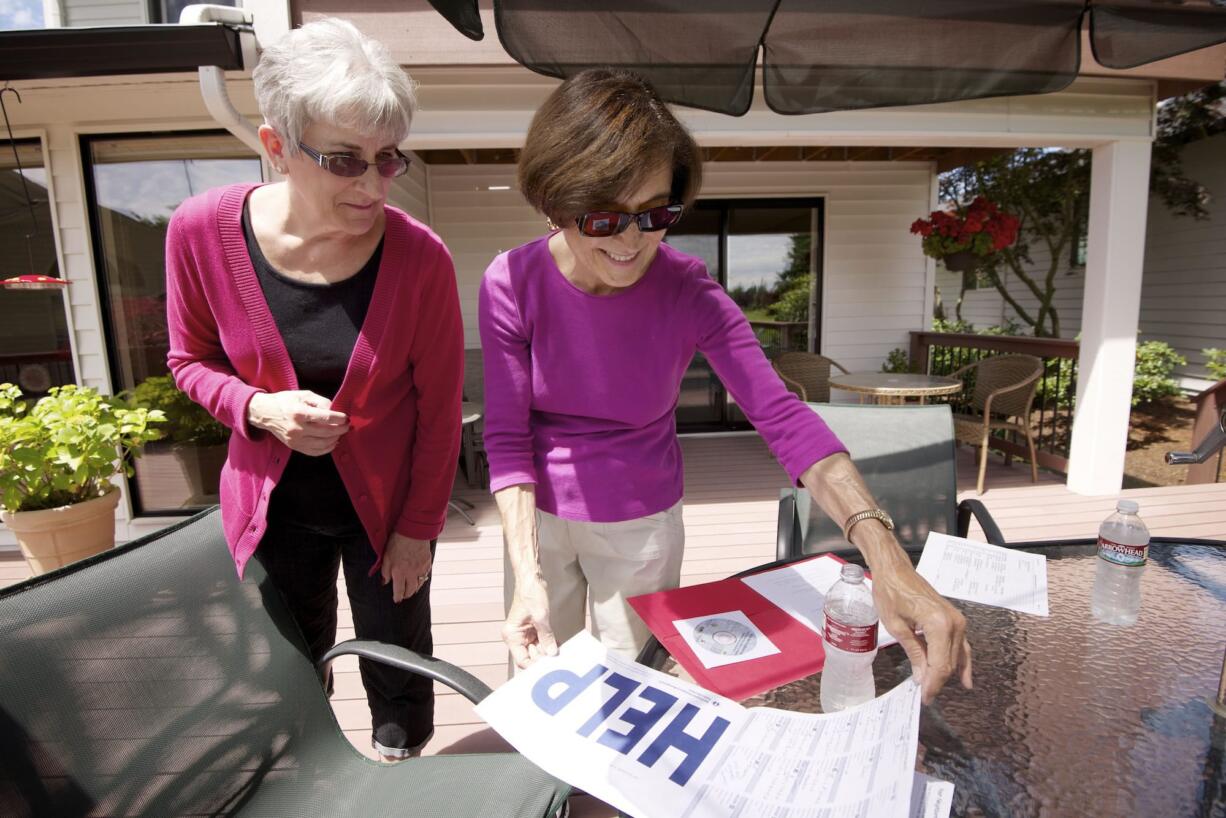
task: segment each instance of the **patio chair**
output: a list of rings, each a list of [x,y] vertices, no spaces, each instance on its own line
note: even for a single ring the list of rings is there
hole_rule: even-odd
[[[339,728],[299,632],[259,563],[253,559],[239,583],[222,537],[219,513],[206,512],[173,528],[0,592],[0,816],[148,815],[337,816],[564,816],[569,788],[514,753],[432,756],[386,766],[356,752]],[[324,659],[351,652],[425,674],[477,701],[490,692],[479,680],[444,662],[379,643],[345,642]]]
[[[809,405],[841,439],[880,506],[891,514],[896,526],[895,535],[907,551],[921,550],[930,531],[966,536],[972,515],[977,519],[989,543],[1004,544],[1004,537],[984,505],[974,499],[956,503],[955,447],[951,409],[946,405],[881,406],[842,404]],[[778,516],[777,559],[846,549],[848,545],[838,524],[827,517],[805,489],[791,488],[782,490]]]
[[[845,374],[849,371],[832,359],[815,353],[799,352],[787,352],[782,354],[773,361],[773,367],[789,390],[798,395],[803,401],[817,403],[828,403],[830,399],[830,378],[833,367]]]
[[[1035,443],[1029,417],[1039,379],[1043,372],[1043,364],[1040,358],[1031,355],[1011,354],[985,358],[954,371],[951,376],[974,380],[970,403],[971,413],[954,414],[955,434],[958,441],[978,447],[978,467],[977,492],[982,495],[984,488],[988,449],[994,431],[1022,433],[1028,445],[1032,482],[1038,479]],[[1011,456],[1006,452],[1006,465]]]

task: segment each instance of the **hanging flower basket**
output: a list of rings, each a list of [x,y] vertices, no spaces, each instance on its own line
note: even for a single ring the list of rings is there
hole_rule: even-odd
[[[1012,245],[1017,239],[1020,220],[983,197],[977,197],[965,209],[933,211],[927,219],[918,219],[911,225],[910,233],[922,235],[923,254],[943,261],[948,269],[959,272],[968,272],[982,266],[1000,251]]]
[[[969,272],[974,270],[980,266],[984,261],[984,257],[977,256],[972,252],[968,250],[963,250],[945,256],[942,260],[946,268],[955,272]]]

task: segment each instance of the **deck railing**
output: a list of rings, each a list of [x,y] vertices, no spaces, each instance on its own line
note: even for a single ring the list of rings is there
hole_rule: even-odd
[[[796,351],[807,351],[807,322],[790,322],[767,320],[750,320],[749,323],[768,358],[774,358],[783,352]]]
[[[1079,344],[1076,340],[929,332],[910,332],[910,361],[912,370],[937,375],[944,375],[983,358],[1003,354],[1028,354],[1040,358],[1044,364],[1044,373],[1038,386],[1030,420],[1036,436],[1037,459],[1040,465],[1062,472],[1067,472],[1075,398]],[[999,448],[1009,454],[1027,457],[1025,440],[1001,439],[996,442]],[[966,410],[971,395],[964,393],[949,400],[955,412]]]

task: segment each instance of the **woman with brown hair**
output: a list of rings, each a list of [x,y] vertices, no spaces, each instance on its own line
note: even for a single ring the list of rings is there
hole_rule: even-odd
[[[695,352],[702,352],[794,482],[804,485],[833,520],[846,521],[848,534],[874,572],[874,593],[883,623],[904,644],[929,699],[956,670],[971,685],[970,651],[963,617],[915,573],[843,446],[819,418],[784,387],[768,363],[742,313],[698,260],[661,243],[665,233],[694,201],[701,185],[701,157],[697,145],[648,84],[629,72],[593,69],[565,81],[535,114],[519,163],[520,191],[554,226],[550,234],[497,257],[486,272],[480,292],[480,324],[486,381],[486,449],[507,545],[507,618],[503,632],[517,666],[524,667],[584,627],[586,613],[604,645],[633,658],[649,635],[625,598],[677,586],[683,548],[681,455],[674,418],[682,377]]]

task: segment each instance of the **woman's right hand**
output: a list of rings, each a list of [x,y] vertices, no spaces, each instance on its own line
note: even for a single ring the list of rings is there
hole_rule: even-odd
[[[535,581],[521,584],[517,580],[515,593],[503,629],[503,637],[518,668],[525,668],[543,656],[551,656],[557,654],[557,646],[549,620],[549,607],[546,587],[543,580],[539,578]]]
[[[332,410],[329,399],[307,390],[293,390],[271,393],[256,393],[248,403],[247,420],[251,426],[271,433],[292,450],[313,456],[320,456],[330,453],[336,446],[339,440],[349,429],[348,415]]]

